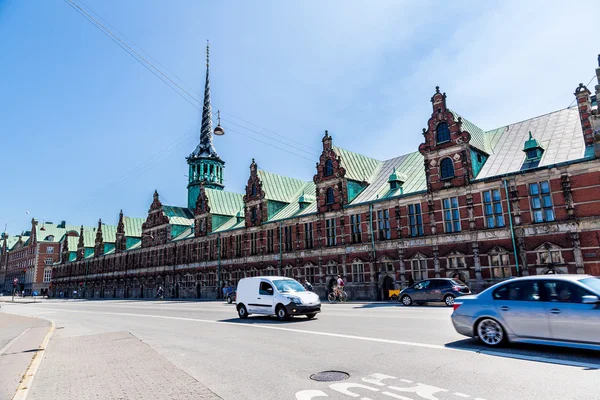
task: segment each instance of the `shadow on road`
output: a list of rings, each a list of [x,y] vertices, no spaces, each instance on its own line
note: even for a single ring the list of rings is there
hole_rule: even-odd
[[[409,309],[414,308],[447,308],[451,310],[452,309],[448,307],[443,303],[429,303],[421,304],[417,305],[405,306],[401,303],[395,302],[391,302],[387,303],[367,303],[358,305],[358,304],[353,307],[355,309],[360,309],[381,308],[400,307]]]
[[[509,358],[520,359],[544,363],[566,365],[584,368],[586,370],[600,370],[600,351],[587,350],[543,345],[539,345],[518,343],[509,344],[499,348],[491,348],[484,345],[475,338],[446,343],[445,347],[505,358]]]
[[[219,320],[219,322],[235,323],[240,324],[255,324],[276,325],[280,325],[284,326],[288,324],[293,324],[310,322],[310,320],[304,316],[295,316],[285,321],[279,321],[276,317],[270,316],[249,316],[247,319],[231,318]],[[313,319],[313,320],[317,320],[318,316]]]

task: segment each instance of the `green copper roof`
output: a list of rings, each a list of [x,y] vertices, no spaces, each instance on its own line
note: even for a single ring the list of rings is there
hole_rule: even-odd
[[[238,221],[236,217],[233,217],[224,223],[216,229],[215,228],[214,232],[220,232],[227,231],[233,229],[241,228],[245,227],[245,220],[241,219],[243,220]]]
[[[128,217],[124,216],[123,221],[125,233],[125,236],[130,237],[142,237],[142,225],[145,221],[145,218]]]
[[[43,241],[58,242],[63,236],[66,232],[66,228],[59,228],[56,224],[50,223],[43,223],[36,226],[37,241]],[[48,237],[54,237],[51,239]]]
[[[183,207],[182,207],[163,205],[163,212],[167,217],[171,218],[176,217],[180,217],[188,219],[193,219],[194,217],[193,213],[190,209]]]
[[[182,232],[178,235],[171,240],[173,241],[177,241],[182,240],[193,237],[194,235],[191,229],[191,227],[189,228],[187,228]]]
[[[292,201],[271,217],[270,221],[274,221],[302,215],[309,214],[316,211],[316,185],[312,182],[306,182],[292,197]],[[305,207],[300,210],[300,199],[304,199],[304,203],[310,203]]]
[[[213,189],[206,188],[205,192],[208,199],[211,214],[234,216],[244,206],[242,194]]]
[[[346,170],[346,178],[360,182],[366,181],[369,182],[371,177],[372,177],[381,163],[381,161],[341,148],[333,145],[334,152],[341,158],[342,167]]]
[[[531,131],[529,131],[529,138],[525,142],[523,150],[524,151],[541,148],[541,146],[538,141],[534,138],[533,137]]]
[[[486,153],[490,153],[490,149],[486,147],[485,134],[483,130],[460,115],[454,111],[450,110],[454,116],[455,120],[458,121],[459,116],[462,121],[461,129],[470,133],[471,137],[469,144],[474,147]]]
[[[262,183],[262,189],[265,193],[266,199],[286,203],[291,202],[293,197],[304,184],[305,186],[305,182],[297,179],[283,176],[267,172],[262,170],[258,170],[258,175]]]

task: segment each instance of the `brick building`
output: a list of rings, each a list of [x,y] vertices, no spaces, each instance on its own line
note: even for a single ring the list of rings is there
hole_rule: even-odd
[[[512,276],[552,273],[586,273],[600,275],[600,162],[600,121],[596,99],[600,96],[600,84],[595,87],[595,96],[581,83],[575,90],[575,106],[486,131],[451,109],[449,98],[437,88],[431,99],[431,115],[423,131],[423,142],[417,151],[387,160],[380,160],[337,147],[327,130],[322,140],[322,150],[312,182],[265,172],[252,160],[244,194],[223,190],[224,163],[213,146],[208,67],[200,143],[189,157],[188,207],[163,206],[156,191],[141,231],[141,242],[129,245],[122,240],[126,232],[121,221],[116,230],[114,251],[101,252],[105,231],[97,230],[95,254],[86,258],[78,252],[74,260],[64,257],[53,273],[53,291],[70,292],[85,279],[88,297],[153,297],[161,284],[172,297],[214,297],[225,281],[235,285],[241,277],[274,274],[308,279],[322,296],[330,289],[338,273],[345,277],[350,298],[386,298],[387,289],[430,277],[454,277],[469,283],[476,290]],[[214,132],[220,134],[224,130],[218,125]],[[595,71],[600,81],[600,67]]]

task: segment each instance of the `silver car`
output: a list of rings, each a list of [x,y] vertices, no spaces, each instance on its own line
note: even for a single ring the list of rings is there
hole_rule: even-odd
[[[477,295],[457,298],[454,303],[454,309],[451,319],[457,332],[468,337],[478,337],[485,345],[498,346],[506,342],[522,342],[535,344],[556,345],[596,350],[600,350],[600,278],[587,275],[540,275],[512,279],[498,284]]]

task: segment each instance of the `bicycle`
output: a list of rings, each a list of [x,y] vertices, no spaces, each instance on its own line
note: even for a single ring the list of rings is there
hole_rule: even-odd
[[[335,291],[332,291],[328,296],[328,301],[332,303],[338,300],[341,302],[345,302],[348,300],[348,296],[346,292],[342,289],[338,289],[337,293],[337,295]]]

